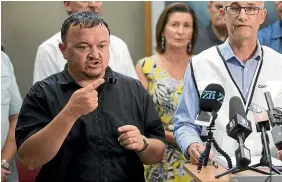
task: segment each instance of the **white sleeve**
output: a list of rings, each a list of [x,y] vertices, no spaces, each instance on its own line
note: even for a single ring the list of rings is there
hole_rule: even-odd
[[[51,50],[48,50],[41,46],[39,46],[37,52],[35,60],[34,69],[33,80],[33,84],[44,79],[53,74],[60,72],[60,69],[58,64],[55,62],[60,60],[56,60],[56,52],[52,53]]]
[[[122,49],[120,57],[120,61],[122,61],[124,68],[123,68],[125,71],[125,75],[132,77],[136,79],[138,79],[134,64],[133,63],[132,59],[129,52],[127,45],[124,42],[124,45]]]

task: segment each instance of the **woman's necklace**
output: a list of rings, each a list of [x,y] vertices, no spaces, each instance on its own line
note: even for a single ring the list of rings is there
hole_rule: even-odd
[[[165,56],[161,56],[163,57],[160,57],[160,61],[164,70],[172,77],[180,81],[182,81],[184,77],[184,75],[187,65],[185,67],[184,65],[184,70],[182,66],[178,66],[181,67],[175,70],[171,69],[174,66],[170,65],[170,67],[167,63],[168,61]],[[186,63],[188,64],[188,62]]]

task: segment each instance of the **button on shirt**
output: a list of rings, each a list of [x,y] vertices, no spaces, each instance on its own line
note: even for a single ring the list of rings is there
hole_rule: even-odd
[[[22,102],[22,101],[14,73],[14,70],[9,58],[5,53],[1,51],[1,150],[2,150],[8,135],[10,124],[9,117],[19,113]],[[8,180],[9,182],[13,182],[18,181],[18,175],[15,160],[14,158],[11,162],[11,167],[10,169],[12,173],[8,176]]]
[[[179,103],[178,108],[175,115],[174,120],[175,124],[174,131],[174,135],[183,153],[188,157],[187,150],[190,145],[195,142],[202,142],[200,138],[201,129],[199,125],[195,125],[195,119],[198,112],[199,101],[199,97],[194,83],[192,78],[190,65],[189,65],[185,74],[183,91]],[[257,39],[257,49],[253,57],[247,60],[245,64],[236,57],[231,49],[228,38],[224,43],[218,46],[220,52],[225,60],[227,66],[232,76],[246,100],[248,96],[251,84],[256,68],[261,57],[261,46]],[[226,69],[225,67],[221,69]]]
[[[36,179],[39,182],[61,182],[65,181],[84,182],[108,181],[113,182],[144,182],[144,167],[135,151],[127,150],[120,146],[118,139],[119,135],[118,128],[124,125],[135,125],[140,131],[144,135],[149,138],[153,138],[164,139],[164,129],[158,114],[149,95],[142,85],[138,80],[131,78],[115,72],[107,67],[105,78],[106,81],[111,77],[116,78],[116,83],[112,84],[107,81],[97,89],[99,100],[99,105],[97,109],[90,113],[79,118],[75,123],[55,157],[47,163],[43,165]],[[75,91],[82,88],[70,77],[66,66],[64,71],[53,75],[33,85],[24,100],[22,108],[20,113],[16,130],[16,139],[18,148],[28,138],[51,122],[54,117],[61,111]]]
[[[279,20],[275,22],[267,27],[264,28],[258,32],[258,38],[261,44],[269,47],[278,52],[282,54],[282,22]]]

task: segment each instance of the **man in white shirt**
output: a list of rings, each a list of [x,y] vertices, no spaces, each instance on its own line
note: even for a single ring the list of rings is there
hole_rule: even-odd
[[[58,46],[61,41],[61,32],[58,32],[50,38],[41,44],[38,48],[35,61],[33,79],[33,83],[42,80],[47,77],[51,75],[59,72],[63,70],[66,63],[66,61],[60,51]],[[120,73],[137,79],[137,76],[129,51],[125,42],[119,38],[111,34],[110,39],[110,57],[109,66],[115,71]],[[69,15],[76,12],[81,11],[91,11],[96,13],[101,14],[102,5],[102,1],[64,1],[64,6],[66,10]]]

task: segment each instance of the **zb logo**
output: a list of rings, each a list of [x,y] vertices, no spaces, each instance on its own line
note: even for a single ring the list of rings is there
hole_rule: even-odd
[[[223,102],[224,96],[223,94],[219,93],[218,93],[215,91],[204,91],[202,95],[202,99],[215,100],[215,99],[221,103]]]

